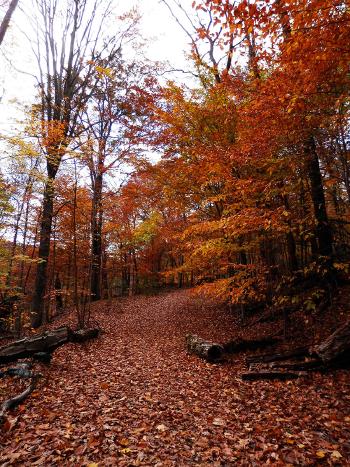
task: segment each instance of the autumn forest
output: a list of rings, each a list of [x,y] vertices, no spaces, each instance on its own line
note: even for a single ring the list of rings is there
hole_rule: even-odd
[[[14,133],[1,135],[0,191],[0,339],[1,465],[172,465],[350,465],[350,381],[348,367],[350,352],[350,98],[350,10],[346,0],[160,0],[158,4],[188,43],[182,70],[172,64],[172,49],[166,63],[148,58],[148,43],[141,31],[142,16],[137,8],[126,11],[114,0],[1,0],[0,49],[6,58],[26,40],[32,54],[35,94],[30,105],[22,105],[22,116]],[[14,44],[10,43],[22,14],[26,19]]]

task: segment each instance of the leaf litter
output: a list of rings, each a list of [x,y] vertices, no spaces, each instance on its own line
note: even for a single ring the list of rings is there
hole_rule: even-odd
[[[10,414],[1,431],[1,465],[25,465],[133,466],[146,465],[152,466],[309,465],[350,465],[350,373],[342,369],[330,374],[310,373],[307,377],[289,382],[242,382],[239,375],[244,369],[244,355],[238,355],[226,363],[215,366],[185,353],[184,336],[190,332],[215,341],[224,341],[232,338],[237,324],[232,314],[213,306],[200,304],[188,291],[178,291],[150,297],[145,296],[95,303],[92,315],[104,331],[98,339],[84,344],[68,344],[57,350],[49,367],[41,367],[42,378],[36,391],[17,409]],[[73,320],[73,316],[67,315],[54,323],[54,327]]]

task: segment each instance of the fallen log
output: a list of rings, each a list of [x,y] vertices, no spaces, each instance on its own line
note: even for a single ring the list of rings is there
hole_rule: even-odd
[[[260,339],[251,339],[247,340],[238,338],[228,342],[223,345],[224,351],[228,353],[232,353],[241,352],[249,350],[255,350],[260,349],[274,345],[282,341],[275,337],[265,337]]]
[[[98,337],[99,333],[99,329],[93,328],[91,329],[81,329],[77,331],[72,332],[71,336],[70,337],[70,341],[73,342],[81,343],[94,338]]]
[[[97,337],[99,333],[99,329],[86,329],[74,331],[67,327],[62,327],[57,329],[43,333],[43,334],[19,340],[6,345],[0,348],[0,364],[4,364],[23,358],[34,358],[49,364],[50,361],[50,354],[59,347],[69,342],[82,342]]]
[[[319,360],[315,359],[312,360],[303,362],[273,362],[270,364],[270,368],[279,369],[291,370],[296,371],[304,371],[321,370],[324,366],[323,362]]]
[[[310,349],[310,354],[315,355],[322,360],[322,362],[326,364],[330,364],[336,361],[343,360],[350,356],[350,320],[344,324],[344,325],[340,327],[323,342],[321,344]]]
[[[246,381],[269,380],[278,380],[283,381],[292,379],[296,379],[305,374],[306,373],[295,372],[267,371],[260,371],[256,372],[250,371],[252,372],[248,372],[241,374],[241,379]]]
[[[303,358],[309,355],[309,347],[301,347],[299,348],[293,349],[289,351],[274,353],[264,354],[251,356],[246,358],[246,362],[248,366],[254,363],[266,363],[278,361],[291,360],[289,359]]]
[[[40,335],[22,339],[6,345],[0,348],[0,364],[7,363],[22,358],[29,358],[40,352],[46,352],[51,353],[59,347],[69,341],[70,331],[68,327],[63,327],[52,331],[48,331]]]
[[[220,344],[207,341],[195,335],[190,334],[186,336],[186,340],[187,350],[191,353],[193,353],[202,358],[210,362],[217,362],[223,359],[224,351],[224,347]]]

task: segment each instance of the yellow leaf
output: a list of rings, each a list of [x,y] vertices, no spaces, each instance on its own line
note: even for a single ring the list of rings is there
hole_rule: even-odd
[[[89,462],[88,467],[98,467],[98,463],[90,463]]]
[[[128,446],[129,444],[129,440],[125,438],[124,438],[120,440],[119,443],[121,446]]]
[[[316,454],[316,456],[319,458],[324,458],[326,454],[324,453],[326,452],[319,450],[321,451],[317,451]]]
[[[340,452],[335,450],[335,451],[332,452],[331,457],[334,459],[339,459],[343,457]]]
[[[127,454],[131,452],[131,449],[127,448],[123,448],[125,449],[121,449],[120,452],[120,453],[125,454]]]

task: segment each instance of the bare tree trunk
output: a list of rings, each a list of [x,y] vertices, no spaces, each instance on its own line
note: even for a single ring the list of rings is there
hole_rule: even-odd
[[[101,299],[101,280],[102,258],[102,218],[103,214],[102,211],[102,189],[103,177],[101,172],[95,177],[93,191],[92,214],[92,218],[91,222],[92,226],[92,236],[91,255],[92,259],[91,270],[91,297],[93,301]]]
[[[0,46],[2,43],[4,38],[10,22],[12,15],[14,12],[17,6],[18,2],[18,0],[11,0],[10,4],[0,26]]]
[[[129,296],[133,296],[134,295],[135,283],[135,275],[134,266],[133,255],[132,251],[130,251],[129,258],[129,290],[128,294]]]
[[[23,256],[25,255],[26,251],[26,246],[28,226],[30,200],[28,196],[26,207],[24,223],[23,234],[22,248],[21,251]],[[25,263],[22,259],[21,263],[20,272],[19,285],[23,293],[24,293],[24,271]]]
[[[73,297],[74,305],[76,309],[78,322],[78,327],[83,329],[84,325],[83,315],[82,317],[81,313],[79,300],[78,293],[78,275],[77,252],[77,236],[76,221],[77,199],[77,184],[76,163],[75,165],[75,182],[74,186],[73,209],[72,224],[73,230],[73,280],[74,288]]]

